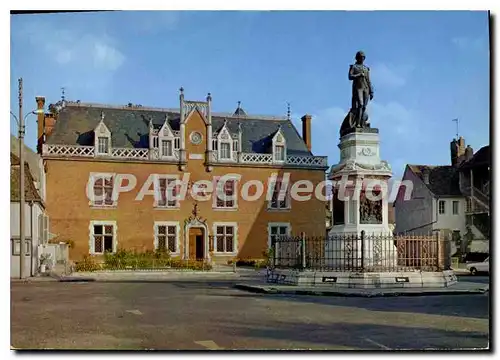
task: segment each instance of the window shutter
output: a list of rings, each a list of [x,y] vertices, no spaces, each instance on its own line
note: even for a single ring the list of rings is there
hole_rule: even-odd
[[[49,219],[47,215],[43,215],[43,239],[45,244],[48,243],[49,225],[48,223]]]
[[[38,217],[38,239],[40,244],[44,244],[44,216],[43,214],[39,214]]]

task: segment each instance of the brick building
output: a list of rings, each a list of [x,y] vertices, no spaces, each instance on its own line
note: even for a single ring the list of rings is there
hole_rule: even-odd
[[[51,219],[51,232],[60,238],[73,241],[70,258],[77,261],[87,254],[101,255],[105,251],[115,251],[120,248],[142,251],[163,248],[169,249],[172,256],[187,259],[202,259],[224,262],[230,258],[261,258],[274,234],[298,234],[323,235],[325,231],[324,200],[313,195],[306,201],[296,201],[290,197],[291,186],[298,180],[309,180],[315,186],[325,180],[326,157],[311,154],[311,115],[302,117],[303,130],[302,138],[288,117],[250,116],[239,105],[234,113],[222,114],[212,113],[210,93],[204,101],[187,101],[181,88],[179,109],[146,108],[139,105],[114,106],[64,101],[49,106],[49,111],[38,117],[38,149],[44,161],[46,176],[46,207]],[[224,183],[224,195],[219,199],[215,194],[208,200],[200,199],[200,195],[210,193],[208,184],[212,184],[215,190],[221,175],[228,179],[228,173],[235,178]],[[287,174],[291,177],[284,199],[277,199],[280,182]],[[197,201],[190,194],[191,185],[205,179],[205,184],[199,184]],[[189,174],[189,181],[165,191],[175,179],[181,180]],[[118,198],[111,196],[114,190],[128,186],[130,191],[119,192]],[[256,180],[264,185],[263,196],[258,196]],[[45,99],[37,96],[38,109],[45,109]],[[182,186],[187,186],[186,199],[175,199],[183,190]],[[242,191],[257,199],[242,199]],[[272,196],[266,197],[268,190]]]

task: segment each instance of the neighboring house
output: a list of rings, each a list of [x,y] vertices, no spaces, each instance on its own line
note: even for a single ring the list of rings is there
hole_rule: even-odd
[[[282,178],[289,172],[291,181],[310,180],[315,186],[324,180],[327,167],[326,157],[311,154],[311,115],[302,116],[302,138],[289,118],[248,115],[239,105],[234,113],[212,114],[212,101],[209,95],[205,101],[187,101],[181,88],[179,109],[148,108],[137,105],[117,106],[64,102],[49,106],[50,113],[39,115],[38,144],[46,168],[47,196],[46,204],[51,217],[51,230],[60,237],[73,242],[69,257],[77,261],[89,254],[99,256],[107,251],[115,252],[119,249],[134,249],[139,250],[168,249],[174,257],[224,262],[231,258],[259,258],[268,248],[273,236],[304,233],[312,235],[325,234],[324,203],[313,195],[310,200],[300,202],[290,198],[290,186],[283,200],[277,199]],[[174,179],[182,180],[185,173],[189,173],[189,186],[201,179],[216,186],[221,175],[233,174],[242,177],[225,183],[224,198],[195,202],[190,196],[180,202],[164,192]],[[123,179],[122,186],[131,185],[130,191],[120,193],[117,200],[110,196],[117,187],[116,180],[119,174],[131,174],[138,181],[134,185]],[[254,195],[258,186],[247,184],[250,180],[262,182],[265,188],[262,196],[254,196],[255,201],[245,201],[241,196],[242,190]],[[151,190],[141,200],[143,187],[163,194],[155,199]],[[274,189],[267,200],[268,180],[273,174],[277,179],[268,186]],[[38,109],[44,109],[46,99],[37,96]],[[107,194],[102,202],[94,197],[101,194]],[[183,192],[182,187],[175,187],[173,192]],[[89,183],[90,199],[85,195]],[[229,200],[230,195],[236,195],[236,200]]]
[[[407,165],[402,180],[413,182],[413,191],[409,200],[404,200],[403,196],[406,189],[402,185],[395,202],[396,233],[428,234],[434,231],[440,231],[445,235],[450,234],[456,240],[455,245],[466,244],[466,235],[472,231],[475,237],[474,245],[482,242],[482,251],[488,251],[484,244],[485,240],[489,239],[489,235],[479,229],[477,223],[489,223],[489,201],[484,200],[487,196],[474,187],[472,191],[476,191],[475,195],[470,195],[470,168],[482,168],[478,172],[478,178],[473,183],[482,189],[489,186],[489,171],[483,171],[486,163],[481,161],[481,165],[475,165],[473,151],[470,147],[465,148],[465,140],[461,137],[451,142],[451,151],[452,165],[439,166],[419,165]],[[482,218],[471,224],[470,198],[477,200],[481,194],[481,215],[487,214],[487,222]],[[474,250],[473,244],[466,249],[461,250],[470,252]],[[484,153],[486,146],[476,154]],[[489,167],[489,154],[486,161]],[[481,156],[482,161],[486,156]],[[468,193],[464,191],[468,188]]]
[[[39,262],[38,245],[46,243],[48,235],[48,218],[45,212],[45,205],[37,189],[37,182],[32,174],[38,171],[32,172],[28,163],[25,163],[25,250],[26,257],[24,275],[27,276],[33,276],[38,272]],[[19,277],[20,273],[20,162],[17,156],[11,153],[10,177],[11,177],[10,213],[11,265],[11,277]]]
[[[395,231],[396,226],[395,221],[395,210],[394,203],[389,202],[388,205],[388,220],[389,228],[393,234]]]

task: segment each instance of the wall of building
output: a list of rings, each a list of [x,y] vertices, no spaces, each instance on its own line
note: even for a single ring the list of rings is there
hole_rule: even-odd
[[[38,250],[38,245],[41,240],[41,235],[38,220],[39,216],[44,213],[43,208],[37,203],[30,204],[26,202],[25,207],[25,239],[31,243],[30,247],[31,249],[30,253],[26,257],[24,274],[28,274],[32,276],[36,274],[38,270],[39,259]],[[18,252],[18,248],[16,245],[16,252],[14,251],[15,241],[19,242],[19,233],[20,228],[19,224],[20,220],[20,204],[12,201],[10,204],[10,243],[11,265],[11,277],[19,278],[20,264],[20,256]]]
[[[403,176],[403,181],[410,180],[413,184],[413,190],[409,200],[405,200],[400,192],[397,197],[395,203],[396,210],[395,211],[395,232],[398,233],[409,231],[415,234],[428,234],[433,230],[432,222],[436,220],[434,211],[431,211],[433,198],[432,194],[424,183],[411,171],[407,168]],[[401,191],[404,191],[404,187],[402,187]]]
[[[466,205],[465,198],[461,197],[446,197],[448,198],[433,199],[433,209],[435,214],[437,214],[437,222],[433,225],[433,229],[456,231],[460,231],[462,237],[466,232],[466,220],[465,213]],[[445,214],[439,214],[438,209],[438,201],[445,201]],[[458,214],[453,214],[452,207],[453,201],[458,201],[459,205]]]
[[[183,254],[184,230],[184,221],[191,216],[194,203],[190,197],[181,202],[180,209],[153,209],[153,195],[146,195],[142,201],[135,201],[136,197],[141,188],[151,174],[167,174],[183,176],[177,165],[148,162],[121,162],[92,159],[47,159],[47,210],[50,217],[51,233],[65,239],[74,241],[74,245],[70,250],[70,259],[79,260],[89,252],[89,226],[91,221],[116,221],[118,248],[142,250],[152,250],[154,246],[154,221],[168,221],[179,222],[180,227],[179,242],[181,246],[180,253]],[[213,222],[236,222],[238,227],[237,239],[238,245],[238,253],[220,257],[260,258],[268,246],[268,223],[290,223],[292,233],[305,232],[310,235],[325,235],[325,202],[312,196],[310,201],[302,202],[292,201],[290,210],[281,211],[267,210],[267,202],[264,196],[267,190],[267,180],[272,173],[282,174],[288,170],[268,167],[214,166],[212,172],[208,172],[204,164],[204,160],[189,159],[189,154],[205,154],[206,138],[205,124],[197,113],[186,123],[186,135],[187,165],[184,172],[190,174],[190,181],[211,180],[215,176],[221,176],[236,172],[242,176],[237,188],[238,194],[241,192],[242,184],[250,180],[259,180],[266,185],[264,195],[255,201],[244,201],[238,196],[238,208],[234,210],[213,209],[213,201],[200,201],[198,207],[198,214],[207,221],[209,235],[213,234]],[[132,191],[120,194],[116,209],[101,209],[91,208],[86,193],[87,183],[91,172],[131,174],[137,178],[137,184]],[[325,179],[324,170],[290,170],[290,181],[309,180],[317,184]],[[192,131],[199,131],[203,136],[203,143],[199,145],[190,144],[189,137]]]

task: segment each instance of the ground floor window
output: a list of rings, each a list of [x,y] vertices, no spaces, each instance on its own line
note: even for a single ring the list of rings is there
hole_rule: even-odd
[[[93,254],[103,254],[107,252],[112,252],[113,254],[116,250],[116,223],[111,221],[110,222],[102,221],[92,221],[90,227],[91,235],[90,252]]]
[[[270,223],[268,227],[268,242],[270,247],[278,237],[282,236],[286,236],[290,235],[290,225],[287,223]]]
[[[214,246],[215,252],[220,253],[234,253],[237,247],[236,243],[237,223],[214,223],[215,233],[215,242]]]
[[[171,253],[178,253],[178,243],[179,227],[178,223],[172,222],[155,222],[154,229],[155,233],[154,244],[156,250],[164,251],[168,251]]]

